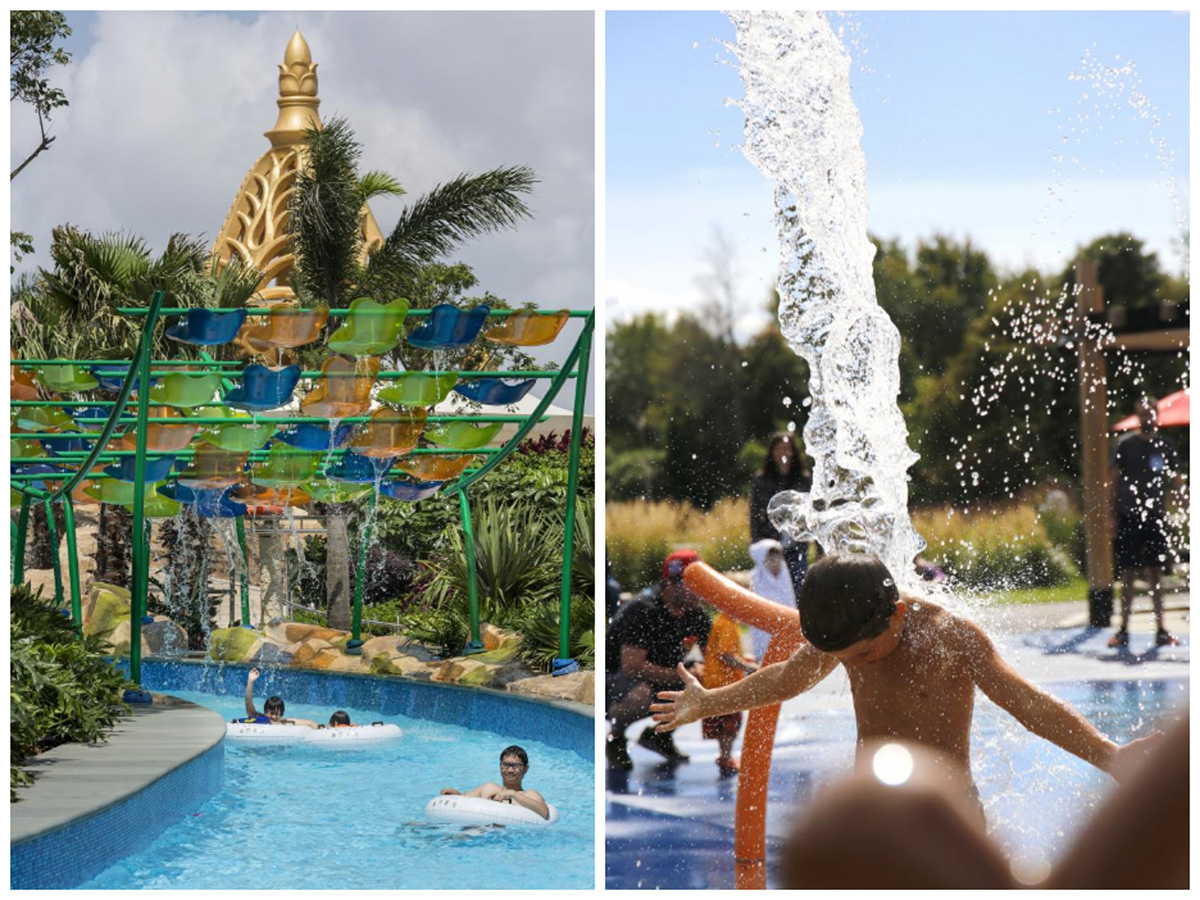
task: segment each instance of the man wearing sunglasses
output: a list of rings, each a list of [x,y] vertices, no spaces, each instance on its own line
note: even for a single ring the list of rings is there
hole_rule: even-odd
[[[545,818],[549,818],[549,809],[540,792],[523,788],[523,779],[529,768],[528,757],[525,749],[513,744],[503,750],[500,757],[500,769],[502,785],[490,782],[486,783],[466,792],[461,792],[453,788],[443,788],[441,794],[458,794],[522,806]]]

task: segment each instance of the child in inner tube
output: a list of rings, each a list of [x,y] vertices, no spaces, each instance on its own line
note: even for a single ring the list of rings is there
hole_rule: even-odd
[[[464,796],[477,797],[498,802],[508,803],[521,806],[534,812],[548,820],[550,816],[550,810],[539,791],[523,788],[523,779],[529,768],[527,752],[519,746],[514,745],[503,749],[500,758],[500,769],[503,786],[490,782],[486,783],[466,792]],[[439,792],[444,795],[455,795],[464,793],[454,788],[444,788]]]
[[[304,725],[315,729],[319,727],[315,721],[295,718],[284,718],[284,702],[279,696],[272,696],[265,701],[263,712],[259,713],[256,709],[253,697],[253,687],[260,675],[258,668],[252,668],[249,673],[245,690],[245,705],[248,721],[258,724],[271,724]]]

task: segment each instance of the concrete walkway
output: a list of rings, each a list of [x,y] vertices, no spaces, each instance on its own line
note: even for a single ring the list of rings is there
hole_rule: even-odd
[[[213,747],[225,737],[225,723],[220,714],[188,702],[156,694],[153,705],[135,704],[133,715],[121,721],[108,736],[107,741],[90,744],[69,744],[54,748],[30,761],[27,769],[35,776],[34,784],[16,789],[20,802],[10,804],[11,843],[21,842],[101,811],[139,791]]]

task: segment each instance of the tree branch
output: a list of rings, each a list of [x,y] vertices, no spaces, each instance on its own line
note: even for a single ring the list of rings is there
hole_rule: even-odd
[[[10,173],[10,182],[15,179],[20,172],[39,154],[50,147],[55,138],[54,136],[47,136],[45,129],[45,125],[42,114],[40,109],[37,109],[38,120],[42,138],[40,143],[33,153],[29,156],[14,170]]]

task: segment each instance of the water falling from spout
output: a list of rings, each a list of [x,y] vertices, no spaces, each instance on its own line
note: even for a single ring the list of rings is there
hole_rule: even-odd
[[[744,155],[775,184],[775,219],[780,245],[780,324],[789,345],[809,363],[811,404],[804,435],[806,451],[815,461],[811,493],[783,492],[771,500],[768,513],[775,526],[795,540],[816,539],[826,552],[867,552],[879,556],[904,586],[916,583],[912,562],[925,544],[910,523],[907,508],[907,468],[919,457],[908,447],[906,426],[898,407],[900,341],[898,331],[876,301],[872,272],[874,249],[867,236],[866,161],[860,145],[862,126],[849,89],[850,58],[821,12],[729,13],[737,32],[736,54],[746,95],[740,102],[746,116]]]

